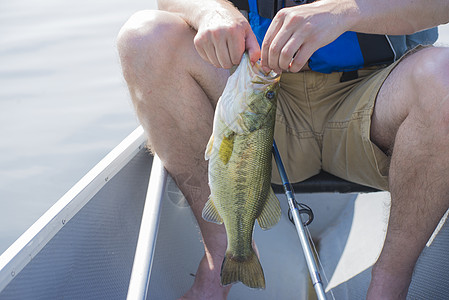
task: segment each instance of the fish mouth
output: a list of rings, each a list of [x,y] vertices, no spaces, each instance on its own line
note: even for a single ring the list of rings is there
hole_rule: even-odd
[[[261,78],[261,81],[272,81],[270,82],[276,81],[274,82],[279,81],[281,73],[280,75],[272,70],[268,72],[263,71],[260,61],[260,59],[252,68],[254,75],[257,79]]]
[[[261,65],[260,60],[251,68],[253,74],[252,74],[251,78],[252,76],[251,82],[255,85],[257,85],[257,89],[264,90],[270,87],[274,87],[278,85],[280,80],[280,74],[277,73],[272,70],[268,73],[263,70]]]
[[[254,90],[257,90],[261,92],[264,92],[269,89],[274,90],[276,90],[279,86],[280,78],[280,74],[274,73],[276,72],[270,71],[273,73],[268,76],[264,75],[256,75],[252,78],[251,82],[254,86]]]

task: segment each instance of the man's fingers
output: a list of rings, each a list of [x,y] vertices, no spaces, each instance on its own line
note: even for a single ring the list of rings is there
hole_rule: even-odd
[[[219,62],[216,56],[215,52],[215,48],[213,44],[210,41],[204,34],[200,34],[198,33],[194,38],[194,45],[197,51],[203,60],[207,61],[216,67],[219,66]]]
[[[303,37],[296,35],[292,35],[288,41],[285,44],[281,51],[280,50],[279,60],[278,65],[279,63],[279,68],[283,70],[288,70],[293,59],[294,59],[295,55],[298,51],[302,45],[303,41]]]
[[[225,39],[221,39],[215,40],[211,38],[207,38],[201,35],[197,34],[194,40],[194,44],[197,51],[203,60],[207,61],[213,65],[218,68],[231,68],[233,64],[231,61],[230,55],[228,49],[228,45]]]
[[[243,54],[246,49],[249,52],[251,61],[254,63],[260,58],[260,49],[255,36],[246,20],[245,22],[232,25],[224,25],[216,27],[198,31],[194,39],[195,47],[202,58],[212,64],[216,67],[229,69],[229,68],[240,63]]]
[[[261,56],[261,64],[265,71],[267,71],[271,70],[270,66],[269,65],[270,55],[269,51],[273,40],[279,31],[282,25],[282,21],[281,23],[276,15],[269,27],[267,31],[264,39],[262,43]]]
[[[292,32],[282,27],[279,32],[275,37],[272,42],[269,48],[268,61],[268,66],[276,72],[278,73],[286,69],[281,67],[281,62],[285,61],[284,65],[288,66],[288,65],[297,49],[292,49],[291,43],[289,48],[288,43],[292,37]]]
[[[246,36],[242,37],[244,38],[239,38],[239,35],[235,34],[232,34],[227,42],[227,46],[229,50],[229,54],[231,67],[234,65],[238,65],[240,62],[243,54],[245,50],[246,38]]]
[[[315,50],[315,48],[314,47],[310,47],[308,44],[304,44],[297,52],[295,55],[288,68],[288,71],[294,73],[299,72],[304,66],[308,61],[308,60]]]
[[[234,65],[238,65],[240,62],[245,48],[243,43],[240,43],[243,45],[230,44],[228,43],[231,67]]]
[[[227,69],[231,68],[233,65],[232,60],[230,54],[231,49],[229,49],[230,44],[227,40],[223,39],[221,40],[216,42],[215,46],[216,56],[217,58],[219,63],[218,67],[224,68]]]
[[[246,35],[245,44],[245,49],[248,53],[251,63],[254,64],[260,59],[261,52],[259,44],[256,37],[252,31],[253,30],[248,30]],[[240,62],[240,58],[239,60],[238,64]]]
[[[256,63],[260,58],[260,47],[256,37],[249,26],[245,34],[243,42],[241,39],[235,40],[237,39],[232,39],[228,42],[228,46],[230,58],[233,65],[238,65],[240,62],[244,51],[247,51],[252,64]]]

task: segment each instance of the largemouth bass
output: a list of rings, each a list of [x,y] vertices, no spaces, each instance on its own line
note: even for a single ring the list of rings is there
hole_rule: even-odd
[[[220,224],[224,223],[227,234],[227,248],[221,270],[221,282],[223,286],[239,281],[252,288],[265,288],[265,280],[262,268],[258,258],[252,246],[254,224],[257,218],[259,226],[263,229],[271,228],[279,221],[281,214],[279,202],[271,188],[272,154],[272,149],[276,109],[276,98],[279,85],[279,76],[273,72],[265,74],[262,70],[259,62],[252,67],[248,56],[245,52],[236,71],[230,76],[222,95],[218,101],[214,117],[213,131],[206,150],[205,157],[209,162],[209,170],[208,177],[211,195],[203,210],[202,216],[206,220]]]

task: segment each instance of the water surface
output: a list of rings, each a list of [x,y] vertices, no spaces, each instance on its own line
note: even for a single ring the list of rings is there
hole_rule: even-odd
[[[49,0],[33,1],[15,0],[1,2],[0,7],[0,207],[0,254],[103,157],[138,125],[121,72],[115,42],[116,36],[121,26],[134,11],[156,7],[156,1],[129,0],[125,1]]]

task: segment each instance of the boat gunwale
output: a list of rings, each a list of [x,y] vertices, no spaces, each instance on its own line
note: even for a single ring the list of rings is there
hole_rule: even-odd
[[[145,147],[146,139],[143,129],[140,125],[108,154],[84,176],[65,194],[51,207],[30,227],[0,256],[0,294],[6,287],[66,224],[113,178],[135,155]]]
[[[145,200],[136,248],[133,265],[128,288],[127,299],[146,299],[149,285],[153,260],[155,252],[156,244],[158,233],[163,198],[166,190],[166,185],[168,174],[159,158],[155,153],[154,157]]]

